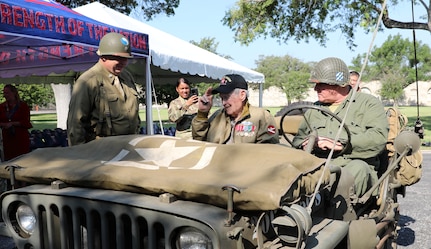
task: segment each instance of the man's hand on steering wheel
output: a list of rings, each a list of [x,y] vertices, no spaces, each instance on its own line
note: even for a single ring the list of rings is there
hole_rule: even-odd
[[[327,150],[331,150],[334,145],[334,140],[329,138],[323,137],[318,137],[317,142],[317,147],[324,151]],[[338,141],[335,144],[334,151],[341,151],[344,147],[342,143]]]
[[[318,137],[314,146],[312,147],[316,147],[323,151],[330,150],[331,150],[334,142],[334,140],[326,137]],[[341,151],[344,147],[344,145],[340,142],[336,142],[334,149],[334,151]],[[302,145],[303,150],[307,150],[306,149],[308,145],[309,139],[305,139]]]
[[[289,142],[294,147],[293,141],[284,133],[283,126],[284,118],[290,114],[288,113],[300,113],[304,117],[304,121],[310,133],[308,138],[303,141],[302,145],[302,149],[308,152],[312,153],[312,151],[319,153],[319,151],[325,153],[329,152],[332,148],[333,144],[333,140],[325,137],[318,136],[317,131],[312,126],[309,121],[304,115],[306,111],[313,109],[313,111],[319,111],[332,118],[337,122],[341,124],[342,120],[336,115],[328,110],[323,108],[319,106],[309,105],[298,105],[293,107],[284,113],[280,121],[280,125],[281,133],[288,143]],[[350,131],[345,123],[344,123],[342,127],[347,137],[344,141],[338,141],[335,145],[334,151],[337,152],[333,156],[343,155],[351,150],[351,135]],[[312,141],[317,141],[311,146],[307,146],[309,142],[309,138]]]

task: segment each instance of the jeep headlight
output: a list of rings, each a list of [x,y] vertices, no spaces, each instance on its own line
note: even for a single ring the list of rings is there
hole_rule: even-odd
[[[175,244],[177,249],[213,249],[212,242],[208,236],[200,230],[192,227],[184,227],[179,230],[176,236],[175,240]]]
[[[21,204],[17,207],[16,212],[16,221],[22,231],[28,235],[30,235],[34,232],[36,224],[36,218],[35,214],[31,208],[27,205],[25,204]]]

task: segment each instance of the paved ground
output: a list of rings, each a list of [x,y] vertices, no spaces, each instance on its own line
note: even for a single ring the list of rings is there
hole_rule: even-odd
[[[0,249],[13,249],[15,245],[12,239],[8,237],[0,236]],[[4,223],[0,223],[0,231],[1,231],[6,228],[5,227]]]
[[[431,151],[426,151],[424,154],[423,173],[421,181],[414,185],[407,188],[406,194],[405,198],[399,197],[400,209],[401,216],[400,217],[400,224],[401,230],[399,231],[398,248],[420,249],[431,249],[431,169]]]

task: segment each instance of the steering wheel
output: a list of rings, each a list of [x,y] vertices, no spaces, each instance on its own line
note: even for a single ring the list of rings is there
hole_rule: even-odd
[[[312,147],[307,148],[306,151],[311,152],[315,143],[315,139],[318,137],[317,130],[314,130],[310,124],[310,122],[305,118],[304,113],[309,109],[313,109],[321,112],[335,119],[341,124],[342,120],[338,116],[331,112],[319,106],[299,104],[300,105],[293,105],[292,108],[286,108],[285,112],[282,116],[280,122],[280,129],[283,136],[289,144],[293,147],[293,142],[285,133],[283,129],[283,122],[285,117],[289,114],[294,113],[294,115],[298,115],[298,114],[302,115],[307,126],[310,131],[311,131],[309,135],[310,139],[309,143]],[[340,155],[344,154],[347,150],[351,149],[351,132],[344,122],[343,129],[347,135],[347,141],[345,145],[341,151],[336,153],[336,155]]]

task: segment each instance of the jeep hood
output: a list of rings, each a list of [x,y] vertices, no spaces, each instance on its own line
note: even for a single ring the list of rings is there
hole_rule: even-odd
[[[22,168],[15,170],[16,179],[33,183],[49,183],[54,180],[60,180],[70,185],[85,187],[128,191],[154,195],[169,192],[181,199],[194,201],[226,207],[228,192],[221,190],[224,185],[234,185],[242,191],[234,195],[234,209],[251,210],[270,210],[278,208],[283,202],[292,202],[298,199],[301,194],[312,194],[320,176],[324,174],[324,182],[329,182],[329,173],[323,170],[324,161],[305,152],[277,144],[241,144],[223,145],[158,135],[147,136],[141,135],[129,135],[102,138],[83,145],[68,147],[42,148],[0,165],[0,177],[9,179],[10,173],[6,167],[13,164]]]

